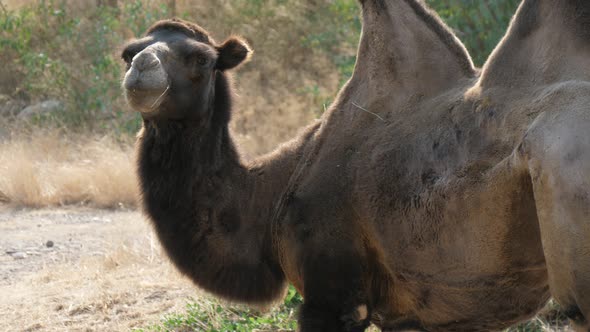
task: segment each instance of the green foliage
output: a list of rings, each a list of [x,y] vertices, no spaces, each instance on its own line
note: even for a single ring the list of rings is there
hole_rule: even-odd
[[[120,81],[123,73],[118,51],[121,44],[130,36],[126,31],[131,30],[136,36],[156,20],[167,16],[167,7],[140,0],[124,2],[121,8],[114,8],[106,6],[94,7],[83,13],[71,13],[65,3],[53,0],[41,0],[34,5],[26,6],[16,11],[0,11],[0,58],[11,59],[6,70],[20,78],[17,87],[9,86],[0,86],[0,93],[17,95],[21,98],[33,101],[52,98],[64,101],[66,106],[62,113],[58,114],[53,120],[75,127],[98,123],[105,127],[109,127],[118,131],[135,131],[139,125],[139,116],[127,112],[120,90]]]
[[[268,330],[295,330],[296,324],[294,317],[297,306],[302,303],[302,298],[293,287],[290,287],[283,302],[279,307],[274,309],[267,313],[262,314],[256,311],[240,306],[225,306],[214,300],[203,300],[187,304],[185,313],[181,314],[172,314],[164,317],[161,323],[145,329],[139,329],[135,332],[146,331],[195,331],[218,332],[232,331],[239,332],[249,332],[255,329]]]
[[[312,24],[309,34],[302,38],[303,44],[319,50],[329,55],[332,61],[339,70],[342,84],[352,75],[356,58],[356,48],[360,34],[361,28],[361,20],[357,0],[338,0],[321,2],[313,10],[309,12],[309,19]]]
[[[472,55],[476,64],[481,66],[494,48],[503,36],[511,18],[521,0],[427,0],[428,3],[455,32],[464,43]]]

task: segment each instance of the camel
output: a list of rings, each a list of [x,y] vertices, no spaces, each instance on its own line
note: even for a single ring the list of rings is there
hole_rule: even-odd
[[[131,108],[143,116],[143,127],[138,135],[138,172],[142,193],[142,204],[172,262],[199,287],[223,299],[263,305],[281,299],[289,282],[305,297],[297,318],[299,331],[364,331],[371,323],[385,331],[497,331],[533,316],[553,296],[579,331],[588,331],[590,314],[590,47],[590,2],[579,0],[523,0],[504,37],[481,70],[475,68],[466,49],[439,17],[418,0],[361,0],[363,27],[354,74],[322,117],[276,151],[248,162],[242,161],[228,129],[233,95],[228,75],[231,70],[246,62],[252,53],[245,40],[234,36],[219,44],[199,25],[177,19],[159,21],[142,37],[129,43],[121,55],[129,67],[122,86]]]

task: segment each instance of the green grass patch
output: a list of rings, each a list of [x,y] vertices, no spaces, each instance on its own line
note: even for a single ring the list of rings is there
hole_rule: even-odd
[[[302,298],[292,286],[290,286],[287,295],[281,304],[266,312],[259,311],[240,305],[228,305],[211,298],[195,300],[187,304],[185,312],[170,314],[162,318],[161,322],[148,327],[134,330],[136,332],[159,332],[164,331],[185,332],[192,331],[215,332],[288,331],[296,331],[297,327],[296,320],[296,313],[299,305],[303,302]],[[567,319],[560,310],[559,306],[552,300],[539,315],[528,321],[506,330],[503,332],[544,332],[563,331],[567,326]],[[377,328],[373,326],[366,332],[379,332]]]
[[[208,298],[195,300],[187,304],[185,313],[176,313],[165,316],[160,323],[146,328],[134,330],[137,332],[158,331],[195,331],[218,332],[232,331],[239,332],[250,332],[254,330],[271,331],[293,331],[297,328],[295,318],[297,307],[302,303],[302,299],[293,287],[290,287],[286,296],[282,303],[267,312],[262,312],[240,305],[226,305],[216,300]]]

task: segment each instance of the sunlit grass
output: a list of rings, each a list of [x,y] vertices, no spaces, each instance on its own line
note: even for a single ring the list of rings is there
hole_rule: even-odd
[[[45,130],[40,129],[30,132],[22,132],[0,142],[0,200],[19,207],[39,207],[83,204],[99,208],[136,207],[138,189],[133,162],[134,154],[131,142],[120,143],[107,136],[87,135],[62,135],[56,130]]]

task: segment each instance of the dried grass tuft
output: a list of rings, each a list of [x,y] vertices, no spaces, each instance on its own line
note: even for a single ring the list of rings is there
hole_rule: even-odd
[[[108,137],[73,135],[64,136],[57,130],[48,130],[41,132],[36,131],[28,134],[19,133],[0,142],[0,200],[4,201],[16,206],[34,207],[57,206],[75,204],[83,204],[101,208],[135,207],[137,205],[138,189],[133,162],[134,154],[130,143],[119,143]]]

